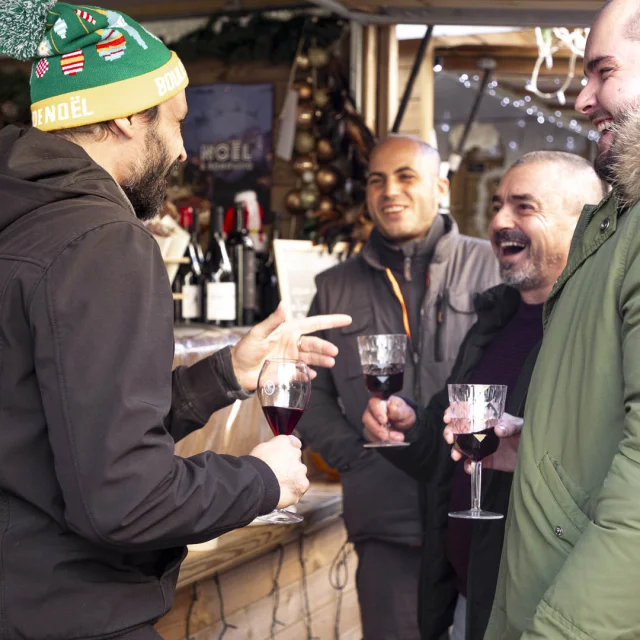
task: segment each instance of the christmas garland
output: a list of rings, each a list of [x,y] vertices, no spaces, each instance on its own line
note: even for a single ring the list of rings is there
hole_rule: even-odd
[[[276,65],[293,63],[299,42],[303,34],[306,41],[320,48],[327,48],[341,37],[346,25],[345,21],[335,17],[310,16],[302,14],[290,16],[285,19],[276,19],[259,13],[240,17],[230,17],[222,12],[210,16],[206,25],[186,35],[169,45],[185,61],[201,58],[216,59],[226,63],[264,61]]]

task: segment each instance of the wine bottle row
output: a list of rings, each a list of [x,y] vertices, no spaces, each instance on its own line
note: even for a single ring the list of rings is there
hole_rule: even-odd
[[[278,286],[272,242],[267,251],[257,252],[245,224],[245,210],[243,203],[235,203],[235,228],[225,240],[223,229],[225,212],[221,206],[212,211],[207,247],[204,253],[199,240],[200,228],[198,211],[191,207],[180,209],[180,223],[191,235],[185,255],[187,263],[181,266],[174,283],[173,292],[180,294],[175,303],[175,320],[182,323],[206,323],[222,327],[241,326],[250,326],[263,319],[275,310],[279,301]],[[272,240],[279,237],[279,216],[275,214],[273,223]]]

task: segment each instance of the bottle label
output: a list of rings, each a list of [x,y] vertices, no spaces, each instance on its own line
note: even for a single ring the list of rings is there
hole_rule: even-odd
[[[182,318],[186,320],[192,320],[200,317],[201,301],[201,290],[200,286],[192,284],[183,284],[182,291],[184,297],[182,301]]]
[[[206,284],[206,294],[207,298],[206,309],[206,319],[209,321],[236,321],[236,286],[234,282],[210,282]]]
[[[257,310],[256,274],[256,261],[255,252],[251,250],[246,250],[244,253],[244,281],[243,304],[244,309]]]

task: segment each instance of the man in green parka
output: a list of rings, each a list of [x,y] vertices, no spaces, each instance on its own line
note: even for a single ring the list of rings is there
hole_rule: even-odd
[[[531,383],[514,480],[498,586],[489,627],[485,636],[486,640],[614,640],[640,639],[640,119],[640,5],[637,0],[614,0],[606,4],[589,34],[584,63],[587,82],[575,107],[588,116],[601,133],[596,169],[614,188],[597,207],[586,207],[578,224],[566,268],[552,290],[544,309],[544,340]]]

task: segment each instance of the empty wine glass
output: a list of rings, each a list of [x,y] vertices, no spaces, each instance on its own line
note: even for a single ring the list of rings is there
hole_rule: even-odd
[[[311,380],[306,363],[301,360],[279,359],[265,360],[259,376],[257,390],[259,400],[268,423],[274,435],[290,435],[302,416],[311,395]],[[280,524],[292,524],[302,522],[304,518],[285,509],[277,509],[269,514],[255,518],[259,521]]]
[[[370,394],[386,403],[393,394],[401,391],[403,386],[407,339],[405,334],[379,334],[378,335],[358,336],[357,340],[362,368],[366,387]],[[411,443],[394,441],[389,437],[385,441],[366,443],[364,448],[399,447],[407,446]],[[390,425],[386,424],[388,431],[390,431]]]
[[[466,511],[452,512],[447,515],[455,518],[491,520],[504,518],[503,514],[481,510],[481,481],[482,459],[495,453],[499,445],[499,439],[494,430],[504,411],[507,391],[507,385],[448,384],[450,411],[453,419],[450,425],[453,431],[455,440],[454,445],[459,451],[471,459],[471,509]]]

